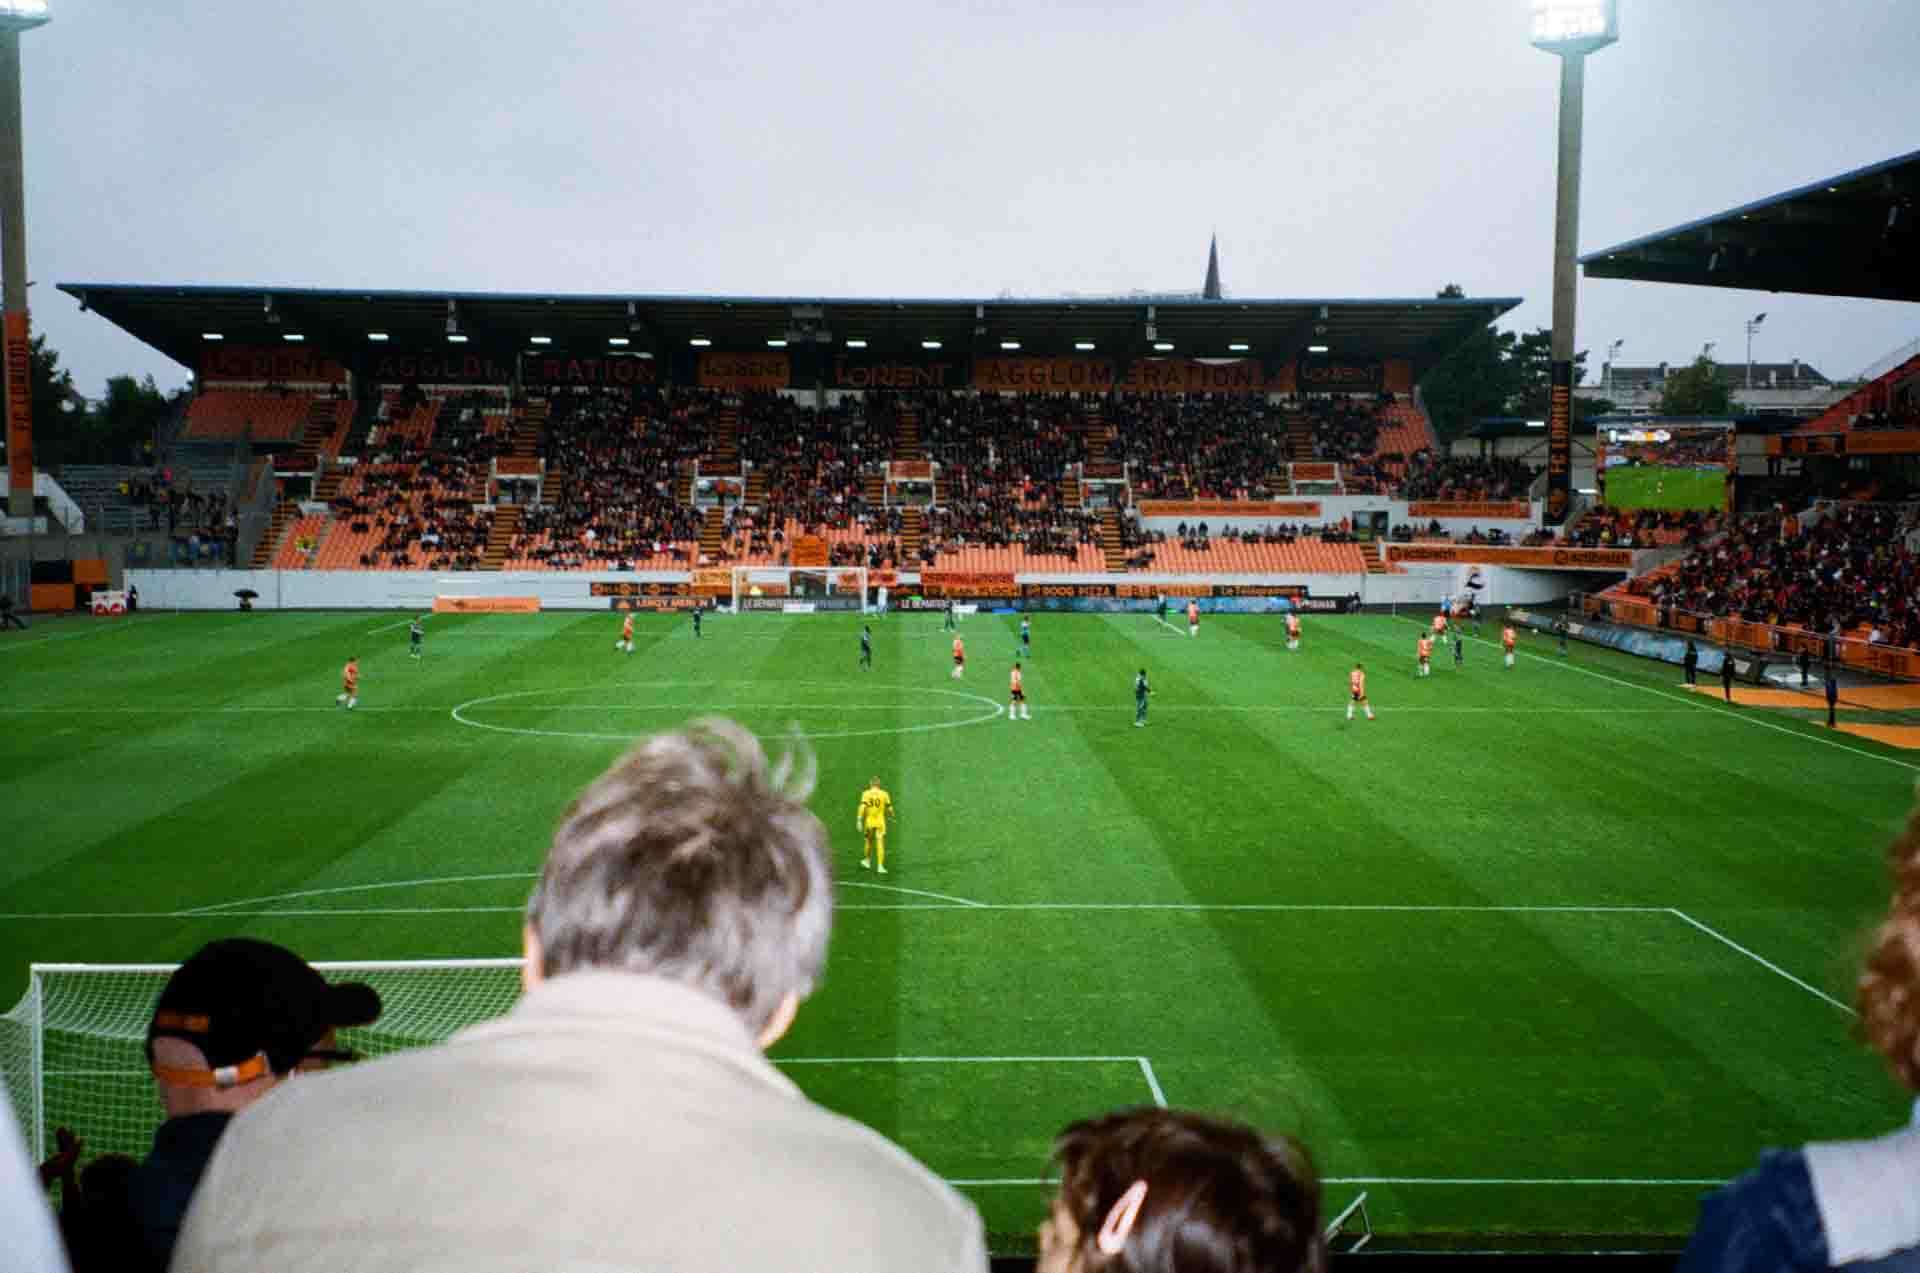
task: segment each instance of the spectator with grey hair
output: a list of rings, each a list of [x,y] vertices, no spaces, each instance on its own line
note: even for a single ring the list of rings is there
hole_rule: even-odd
[[[984,1236],[977,1212],[950,1187],[872,1130],[813,1105],[762,1054],[784,1034],[823,970],[833,910],[825,829],[806,807],[812,761],[791,755],[771,764],[755,738],[734,722],[712,719],[644,741],[591,784],[563,815],[525,915],[525,996],[505,1017],[464,1030],[447,1042],[298,1083],[236,1121],[215,1157],[185,1229],[174,1269],[334,1273],[345,1268],[463,1269],[985,1270]]]

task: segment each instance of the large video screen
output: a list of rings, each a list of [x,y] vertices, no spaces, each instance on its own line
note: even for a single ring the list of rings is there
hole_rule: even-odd
[[[1703,427],[1652,423],[1642,427],[1601,427],[1597,440],[1602,497],[1609,506],[1620,509],[1717,510],[1727,506],[1729,479],[1735,464],[1735,433],[1729,426]]]

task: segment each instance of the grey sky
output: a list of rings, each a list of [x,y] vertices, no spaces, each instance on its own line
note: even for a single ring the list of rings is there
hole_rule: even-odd
[[[1510,324],[1529,329],[1549,321],[1556,61],[1526,44],[1527,0],[1415,0],[980,3],[601,0],[54,0],[55,22],[23,38],[33,314],[89,396],[123,370],[181,384],[186,373],[51,289],[56,280],[464,289],[938,296],[1199,287],[1209,232],[1218,230],[1227,290],[1241,296],[1403,296],[1458,282],[1474,295],[1525,295]],[[1621,0],[1623,40],[1589,64],[1582,250],[1592,250],[1920,147],[1920,5],[1908,0]],[[1626,338],[1622,362],[1685,361],[1712,339],[1724,359],[1744,356],[1743,320],[1767,311],[1756,359],[1804,358],[1837,377],[1920,335],[1920,306],[1583,280],[1580,347]]]

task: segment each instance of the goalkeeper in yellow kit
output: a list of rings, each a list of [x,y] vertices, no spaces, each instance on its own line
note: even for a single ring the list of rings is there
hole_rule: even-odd
[[[857,813],[857,826],[863,835],[862,868],[872,868],[876,856],[879,874],[886,874],[885,857],[885,840],[888,819],[896,816],[891,797],[881,786],[877,774],[861,796]]]

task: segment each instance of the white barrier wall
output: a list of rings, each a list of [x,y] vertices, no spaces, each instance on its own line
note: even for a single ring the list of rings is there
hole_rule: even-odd
[[[1258,530],[1273,524],[1336,525],[1344,518],[1360,520],[1366,515],[1386,511],[1390,526],[1409,525],[1425,531],[1434,519],[1414,519],[1407,501],[1365,496],[1303,496],[1288,497],[1292,501],[1317,501],[1321,506],[1321,517],[1313,519],[1277,516],[1252,516],[1140,517],[1142,527],[1172,536],[1182,521],[1191,526],[1204,521],[1213,534],[1223,529]],[[1483,533],[1498,529],[1518,540],[1538,528],[1542,507],[1540,501],[1532,501],[1532,517],[1521,519],[1438,518],[1439,523],[1456,539],[1477,528]]]
[[[142,610],[236,610],[238,590],[251,589],[256,609],[325,609],[430,610],[437,596],[524,596],[538,598],[544,610],[607,610],[610,599],[590,595],[592,582],[661,583],[684,581],[686,575],[663,572],[456,572],[161,570],[135,568],[125,571],[125,585],[138,588]],[[1288,575],[1186,574],[1052,574],[1019,576],[1026,583],[1117,583],[1148,588],[1173,584],[1264,584],[1300,587],[1319,597],[1359,594],[1366,605],[1429,604],[1464,590],[1465,566],[1410,566],[1404,574],[1302,574]],[[1481,567],[1485,604],[1545,604],[1559,601],[1572,591],[1590,591],[1612,580],[1603,574]],[[917,574],[904,574],[896,593],[917,586]]]

